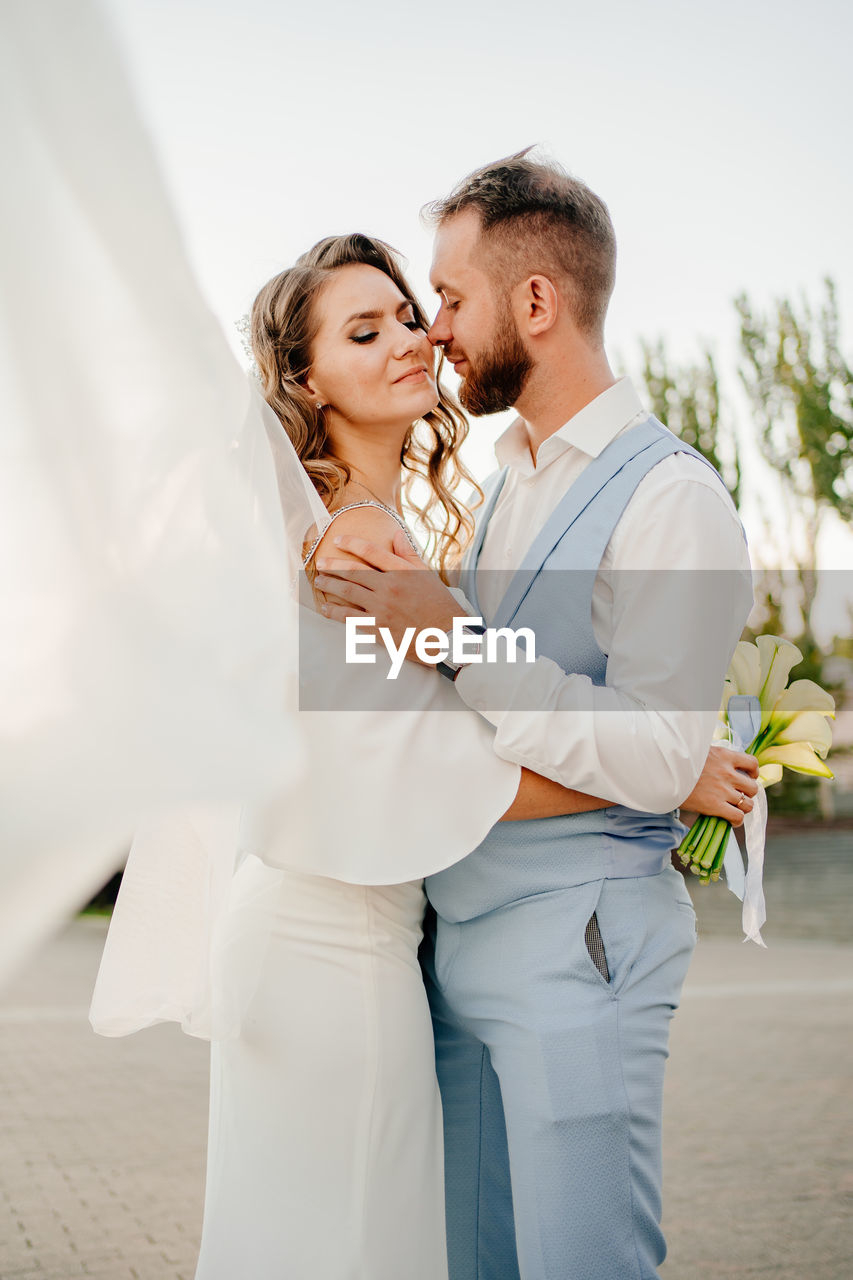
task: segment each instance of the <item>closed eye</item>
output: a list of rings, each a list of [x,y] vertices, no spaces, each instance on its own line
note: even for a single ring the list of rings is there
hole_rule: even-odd
[[[411,302],[403,302],[397,310],[396,316],[400,323],[412,331],[418,331],[422,329],[420,322],[414,316]],[[372,343],[379,335],[379,330],[371,330],[350,335],[350,340],[359,345],[366,345]],[[349,319],[370,319],[383,317],[381,312],[371,313],[364,313],[359,316],[354,316]]]
[[[441,304],[446,311],[454,311],[459,307],[460,299],[451,300],[445,289],[441,287],[437,287],[436,292],[439,296],[441,300]]]

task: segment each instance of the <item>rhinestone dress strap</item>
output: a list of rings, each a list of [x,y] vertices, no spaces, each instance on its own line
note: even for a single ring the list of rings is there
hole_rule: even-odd
[[[369,500],[362,500],[344,506],[330,514],[329,523],[320,535],[316,538],[303,560],[302,565],[303,569],[307,567],[328,529],[337,517],[347,511],[365,507],[375,507],[388,513],[399,525],[405,534],[413,550],[420,555],[420,551],[404,521],[395,510],[377,501]]]

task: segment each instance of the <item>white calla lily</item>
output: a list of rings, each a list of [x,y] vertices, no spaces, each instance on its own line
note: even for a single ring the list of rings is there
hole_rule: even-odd
[[[742,640],[737,645],[727,673],[727,683],[731,682],[734,686],[733,693],[758,695],[761,683],[761,667],[759,650],[756,645]]]
[[[835,699],[813,680],[800,679],[793,682],[780,694],[773,711],[773,721],[784,724],[801,712],[815,712],[835,718]]]
[[[772,745],[758,754],[759,767],[769,764],[779,764],[796,772],[832,779],[834,775],[819,757],[808,743],[799,742],[795,744],[785,745]]]
[[[727,711],[729,698],[739,692],[737,685],[732,679],[730,673],[726,676],[718,716],[719,720],[728,726]]]
[[[779,637],[763,635],[756,638],[760,659],[761,684],[758,692],[762,713],[761,726],[762,730],[768,725],[776,703],[786,685],[791,669],[802,661],[803,655],[796,645]]]
[[[775,763],[768,763],[759,767],[759,780],[761,785],[765,788],[782,780],[783,773],[783,768],[781,764]]]
[[[804,711],[792,718],[789,724],[774,735],[772,743],[783,745],[805,743],[812,747],[821,758],[825,758],[832,743],[832,731],[824,715],[815,711]]]

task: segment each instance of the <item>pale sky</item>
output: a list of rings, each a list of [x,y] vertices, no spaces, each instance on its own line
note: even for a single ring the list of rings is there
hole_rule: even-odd
[[[839,288],[846,351],[853,351],[853,265],[849,147],[849,53],[853,43],[853,6],[841,0],[694,0],[617,0],[597,5],[561,0],[444,0],[418,6],[390,0],[321,0],[296,5],[268,0],[102,0],[114,12],[204,292],[229,331],[264,281],[324,235],[362,229],[388,239],[410,259],[412,284],[428,303],[429,234],[419,225],[418,210],[474,167],[537,142],[602,195],[610,207],[619,243],[619,265],[607,345],[620,370],[638,371],[638,338],[665,335],[674,355],[697,356],[700,341],[710,341],[732,385],[737,324],[731,300],[743,289],[761,306],[782,295],[819,297],[822,278],[831,273]],[[485,474],[499,421],[474,422],[472,463]],[[839,530],[827,537],[826,563],[844,564],[853,545]],[[766,483],[756,462],[747,480],[754,490]]]

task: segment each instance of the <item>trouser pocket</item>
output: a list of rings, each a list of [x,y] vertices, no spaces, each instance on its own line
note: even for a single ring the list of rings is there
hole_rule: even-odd
[[[593,912],[586,926],[584,938],[587,951],[594,965],[605,981],[609,983],[610,975],[605,949],[598,922],[597,914]]]

